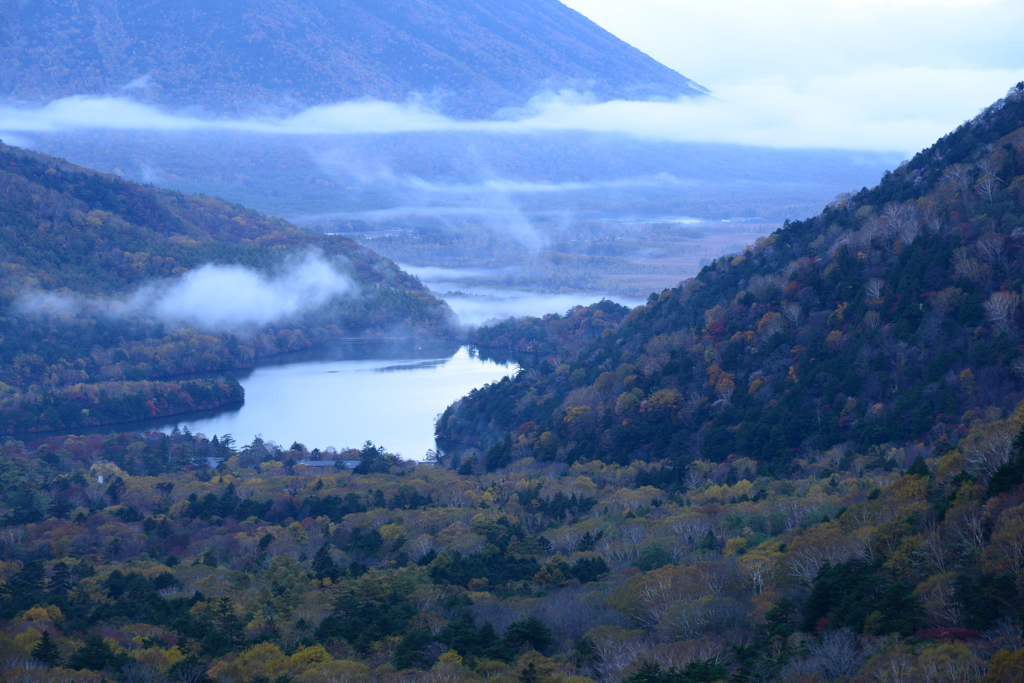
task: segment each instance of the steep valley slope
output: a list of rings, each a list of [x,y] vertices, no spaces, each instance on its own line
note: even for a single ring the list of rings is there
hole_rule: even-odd
[[[680,484],[687,463],[698,457],[714,461],[746,456],[768,472],[784,472],[796,457],[837,448],[852,454],[891,444],[919,443],[942,452],[964,434],[971,421],[990,411],[1007,411],[1024,397],[1024,336],[1020,322],[1021,287],[1024,280],[1024,83],[994,105],[884,177],[877,187],[840,197],[812,219],[792,222],[734,257],[720,259],[678,287],[658,293],[587,345],[571,350],[549,342],[544,361],[515,378],[478,390],[446,410],[436,431],[457,450],[484,455],[478,466],[495,469],[525,456],[567,462],[596,458],[608,461],[668,460],[664,475]],[[483,330],[477,341],[533,350],[551,320],[521,321],[500,335]]]
[[[172,380],[189,373],[222,373],[251,366],[260,357],[353,337],[450,338],[454,333],[452,311],[391,262],[343,237],[319,235],[217,199],[154,189],[9,146],[0,147],[0,433],[16,433],[91,426],[210,408],[242,400],[241,389],[232,378]],[[319,305],[294,306],[268,318],[257,312],[251,323],[234,318],[235,324],[206,320],[201,301],[180,321],[131,303],[143,294],[161,302],[160,292],[179,285],[210,263],[221,269],[202,271],[215,276],[248,278],[250,288],[302,277],[312,266],[335,287],[321,292],[314,280],[289,295],[319,297]]]

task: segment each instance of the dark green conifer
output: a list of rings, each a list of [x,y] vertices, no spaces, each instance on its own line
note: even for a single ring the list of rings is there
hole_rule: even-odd
[[[101,671],[109,664],[116,669],[123,663],[123,657],[118,657],[100,635],[93,634],[87,637],[83,646],[72,655],[68,662],[70,668],[78,670],[87,669],[95,671]]]
[[[698,544],[698,550],[715,550],[719,548],[720,544],[717,538],[714,534],[712,530],[709,530],[701,539]]]
[[[528,647],[542,653],[551,647],[554,641],[551,631],[538,617],[529,617],[528,619],[511,624],[507,630],[504,637],[505,642],[515,651],[524,647]]]
[[[914,475],[927,477],[930,476],[930,472],[923,458],[919,454],[905,473],[908,475]]]
[[[75,507],[62,495],[58,494],[52,500],[47,512],[49,516],[61,519],[65,518]]]
[[[44,632],[41,640],[32,651],[32,657],[37,660],[51,667],[59,665],[61,659],[59,647],[50,636],[48,629]]]
[[[72,587],[72,583],[69,569],[67,564],[62,561],[53,566],[53,574],[49,579],[47,585],[47,590],[50,594],[63,595]]]
[[[520,683],[537,683],[539,676],[534,663],[530,662],[528,666],[520,673],[519,677]]]
[[[337,567],[328,550],[328,545],[325,541],[320,547],[313,558],[311,566],[318,579],[333,578],[337,575]]]

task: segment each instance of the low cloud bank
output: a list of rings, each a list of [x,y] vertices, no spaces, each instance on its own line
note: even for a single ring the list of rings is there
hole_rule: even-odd
[[[586,306],[602,299],[608,299],[632,308],[645,303],[644,300],[612,294],[603,295],[583,292],[560,294],[539,293],[506,288],[493,288],[486,286],[469,286],[458,281],[469,278],[484,282],[495,281],[523,271],[522,267],[512,266],[501,268],[450,268],[429,266],[425,267],[400,264],[403,269],[416,276],[450,306],[464,326],[476,326],[513,317],[532,316],[539,317],[552,312],[565,312],[578,305]]]
[[[48,312],[60,314],[83,313],[121,317],[135,315],[151,318],[173,326],[186,326],[213,332],[242,331],[267,324],[317,308],[335,297],[356,295],[357,289],[351,279],[340,273],[320,255],[309,253],[285,263],[280,270],[269,276],[241,266],[208,264],[189,272],[180,278],[147,284],[124,299],[94,299],[79,295],[38,292],[25,295],[17,303],[22,312]]]
[[[73,96],[39,107],[7,105],[0,107],[0,135],[44,133],[86,129],[140,131],[227,131],[277,135],[326,135],[455,132],[522,134],[558,131],[580,131],[621,134],[649,140],[726,143],[781,148],[820,148],[900,151],[910,153],[924,147],[999,97],[1024,77],[1024,69],[1004,69],[876,67],[843,74],[822,75],[799,81],[778,76],[718,86],[713,96],[654,102],[596,102],[585,94],[569,91],[540,94],[522,108],[508,110],[491,120],[463,121],[443,116],[415,99],[402,103],[361,100],[312,107],[291,116],[221,119],[165,111],[125,97]]]
[[[475,183],[440,183],[413,176],[401,178],[410,188],[434,194],[477,196],[482,192],[495,192],[505,194],[550,194],[584,191],[642,188],[683,185],[691,186],[697,183],[691,179],[681,179],[667,173],[662,173],[651,176],[598,181],[580,181],[546,182],[528,181],[505,178],[487,178]]]
[[[563,313],[578,305],[586,306],[602,299],[608,299],[630,307],[641,305],[645,301],[616,295],[598,295],[586,293],[566,294],[541,294],[509,290],[489,290],[485,288],[464,288],[474,293],[469,296],[449,296],[445,300],[456,314],[464,326],[478,326],[515,317],[529,316],[540,317],[552,312]]]

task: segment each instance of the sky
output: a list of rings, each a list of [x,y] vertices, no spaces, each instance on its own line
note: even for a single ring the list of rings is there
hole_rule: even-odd
[[[522,133],[567,130],[624,134],[644,139],[695,142],[717,142],[780,148],[821,148],[895,152],[911,156],[1004,95],[1011,86],[1024,79],[1024,0],[773,0],[630,0],[568,0],[567,4],[626,41],[709,89],[711,97],[665,102],[595,102],[582,92],[539,93],[525,106],[488,121],[456,121],[430,110],[414,96],[404,103],[389,103],[360,100],[319,106],[285,117],[255,117],[227,120],[183,112],[163,111],[133,102],[130,91],[117,98],[71,97],[36,109],[0,105],[0,138],[17,145],[33,133],[88,129],[147,130],[228,130],[283,135],[448,131]]]
[[[826,141],[847,146],[914,151],[978,113],[1024,78],[1024,3],[1020,0],[642,0],[563,0],[566,4],[629,43],[712,91],[730,122],[745,127],[751,137],[781,135],[776,144],[819,146]]]

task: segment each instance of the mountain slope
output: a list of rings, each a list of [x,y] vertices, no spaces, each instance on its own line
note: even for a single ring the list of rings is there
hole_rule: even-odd
[[[220,0],[213,2],[152,0],[144,3],[46,0],[29,3],[6,3],[0,15],[0,94],[36,102],[77,94],[112,94],[140,77],[148,84],[134,94],[150,101],[171,105],[197,105],[216,112],[246,111],[268,104],[290,108],[363,97],[403,102],[413,93],[440,98],[445,111],[472,116],[486,115],[502,107],[520,105],[542,88],[572,85],[588,89],[601,99],[663,97],[702,94],[701,87],[643,54],[555,0],[525,0],[515,3],[461,0],[392,0],[384,3],[367,0],[291,0],[287,2]]]
[[[155,189],[83,169],[52,158],[0,144],[0,432],[13,433],[104,424],[189,411],[241,400],[241,390],[233,380],[197,380],[186,388],[169,379],[187,373],[228,371],[252,366],[257,358],[343,338],[397,336],[425,339],[451,337],[451,310],[390,261],[345,238],[316,234],[220,200]],[[231,283],[222,278],[243,277],[235,286],[239,295],[269,283],[309,278],[311,258],[331,282],[346,282],[318,297],[319,305],[294,306],[275,316],[258,316],[245,325],[201,321],[185,306],[180,322],[154,312],[165,295],[207,263],[221,266],[200,296],[207,301]],[[235,308],[247,306],[240,295]],[[132,304],[142,292],[144,304]],[[310,297],[309,287],[296,295]]]
[[[719,462],[736,456],[754,458],[766,472],[783,472],[796,457],[836,448],[838,453],[877,453],[882,444],[920,442],[929,448],[947,449],[962,437],[970,423],[1000,415],[1024,397],[1024,334],[1020,322],[1021,287],[1024,280],[1024,82],[997,103],[883,179],[877,187],[839,198],[815,218],[791,223],[734,258],[721,259],[675,289],[656,294],[593,343],[574,353],[557,354],[537,369],[473,393],[448,409],[438,424],[438,434],[467,450],[487,451],[487,467],[493,469],[525,456],[568,461],[597,458],[622,462],[669,458],[679,465],[670,475],[681,478],[685,464],[697,456]],[[1008,458],[1008,447],[981,458]]]

